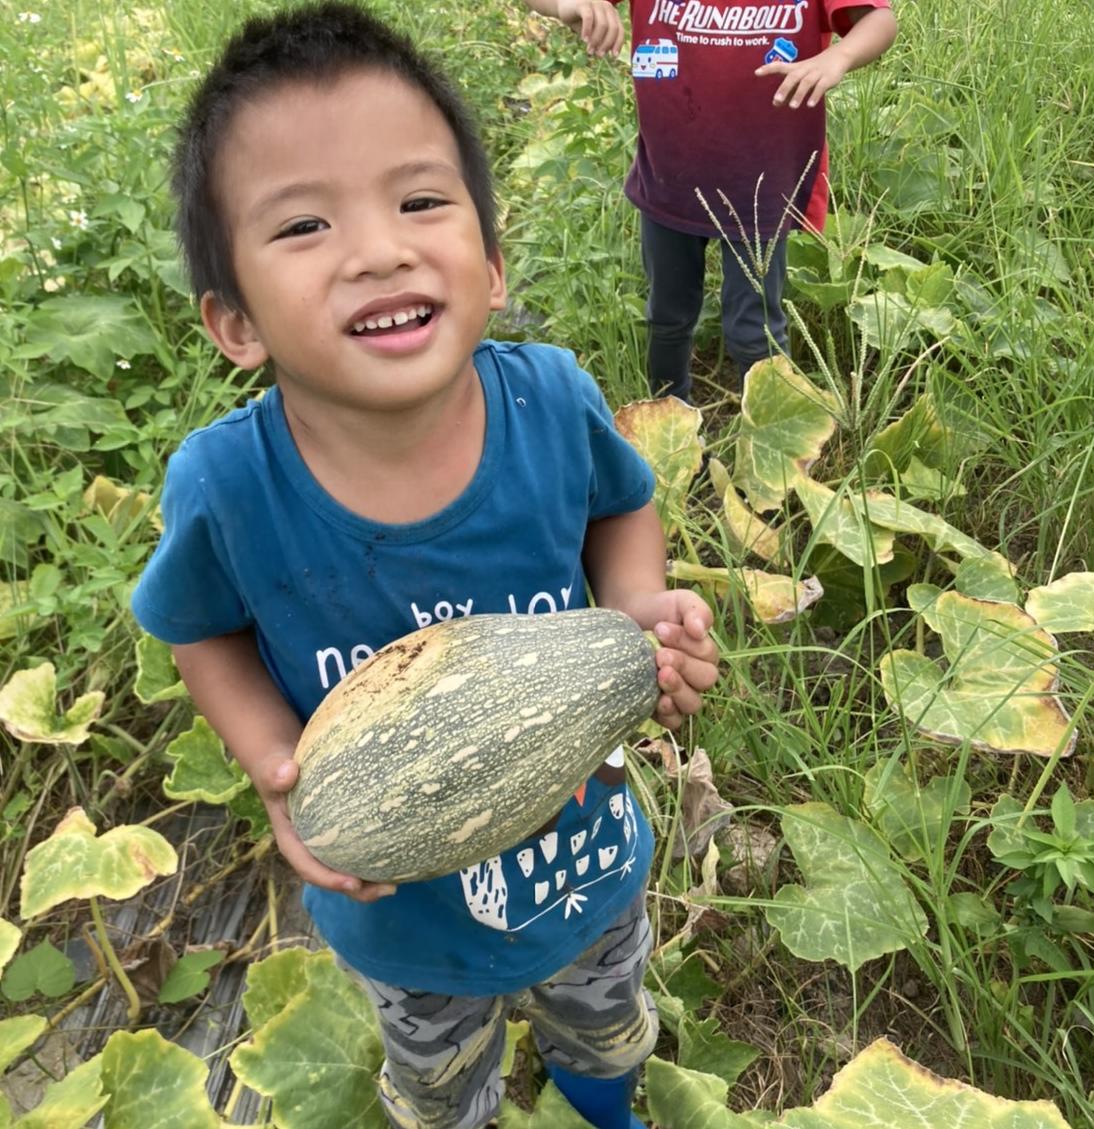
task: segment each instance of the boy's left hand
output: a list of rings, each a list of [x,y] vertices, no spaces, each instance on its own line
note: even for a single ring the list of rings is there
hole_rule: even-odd
[[[655,653],[661,695],[655,711],[655,720],[666,728],[675,729],[682,723],[684,716],[697,713],[701,707],[701,695],[715,684],[718,678],[718,650],[709,633],[713,620],[710,608],[698,594],[685,588],[655,594],[638,618],[639,623],[651,628],[662,645]]]

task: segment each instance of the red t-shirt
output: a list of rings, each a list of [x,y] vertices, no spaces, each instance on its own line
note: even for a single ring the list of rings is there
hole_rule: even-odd
[[[846,9],[856,7],[889,8],[889,0],[753,0],[630,0],[632,34],[631,66],[637,101],[639,136],[636,156],[624,188],[629,199],[651,219],[675,230],[711,236],[720,234],[696,195],[699,188],[730,239],[740,239],[740,230],[718,192],[730,199],[748,234],[768,238],[776,233],[788,204],[794,209],[780,230],[801,226],[800,213],[812,227],[822,227],[827,207],[827,160],[824,105],[793,110],[771,104],[783,76],[755,77],[755,68],[777,59],[792,62],[811,57],[828,46],[833,32],[845,33],[851,25]]]

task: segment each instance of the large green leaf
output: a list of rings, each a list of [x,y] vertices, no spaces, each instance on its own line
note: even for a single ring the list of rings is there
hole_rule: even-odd
[[[1094,572],[1076,572],[1064,576],[1050,584],[1033,589],[1029,593],[1025,607],[1026,612],[1045,630],[1053,633],[1094,632]]]
[[[975,558],[997,556],[938,516],[917,508],[906,501],[875,491],[867,491],[865,495],[848,494],[848,498],[858,511],[874,525],[897,532],[913,533],[923,537],[936,550],[951,549],[963,557]]]
[[[674,396],[660,399],[640,401],[625,405],[616,412],[614,417],[617,429],[638,451],[652,468],[656,477],[655,505],[667,534],[672,532],[683,509],[688,489],[702,465],[702,442],[699,436],[702,417],[699,411]]]
[[[896,851],[909,860],[917,860],[924,857],[934,846],[943,841],[953,815],[968,813],[971,797],[971,789],[963,777],[935,777],[921,787],[904,764],[878,763],[868,770],[865,777],[864,807],[877,821],[885,837]]]
[[[915,901],[876,835],[864,824],[839,815],[827,804],[812,802],[785,808],[781,828],[802,874],[804,884],[780,887],[766,913],[769,923],[778,930],[785,945],[799,957],[815,961],[833,958],[854,971],[869,959],[904,948],[927,929],[927,917]]]
[[[1067,738],[1068,715],[1055,694],[1056,672],[1052,639],[1025,612],[1011,604],[972,599],[954,591],[942,593],[928,584],[910,587],[908,600],[940,637],[948,666],[945,670],[917,652],[898,650],[882,658],[879,668],[883,690],[889,703],[907,718],[910,723],[936,741],[956,745],[967,739],[977,750],[1052,755],[1059,747],[1066,757],[1075,746],[1075,733]]]
[[[51,836],[31,849],[27,856],[21,883],[21,913],[26,918],[31,918],[68,899],[101,896],[119,899],[130,897],[158,876],[173,874],[177,867],[177,856],[172,846],[155,830],[140,826],[119,826],[98,837],[94,826],[80,807],[70,810],[57,826]]]
[[[274,1120],[281,1129],[319,1129],[330,1125],[346,1129],[384,1129],[388,1124],[381,1107],[376,1078],[383,1055],[376,1023],[366,996],[334,962],[329,952],[309,956],[305,965],[306,987],[293,996],[279,1012],[256,1031],[253,1042],[235,1049],[229,1062],[241,1081],[272,1100]]]
[[[836,1075],[829,1090],[809,1109],[789,1110],[776,1124],[787,1129],[1070,1129],[1052,1102],[1016,1102],[990,1095],[961,1082],[940,1078],[903,1055],[895,1045],[882,1038],[872,1043]]]
[[[0,690],[0,719],[11,734],[21,740],[30,742],[77,745],[86,740],[90,726],[98,716],[105,700],[103,691],[91,691],[79,697],[67,711],[58,715],[56,700],[56,672],[52,663],[46,662],[33,668],[15,673]]]
[[[156,336],[147,320],[130,298],[113,295],[87,295],[72,294],[47,298],[28,319],[25,344],[15,350],[15,356],[23,358],[49,357],[56,362],[68,361],[104,379],[112,375],[117,357],[128,358],[141,354],[154,354],[157,342]]]
[[[228,761],[223,743],[204,717],[198,716],[190,729],[173,739],[164,751],[174,763],[171,773],[163,782],[164,793],[170,798],[215,803],[225,803],[251,786],[237,761]]]
[[[0,1020],[0,1071],[4,1070],[17,1057],[32,1046],[46,1029],[47,1021],[44,1017],[36,1015],[25,1015],[12,1018]]]
[[[754,364],[745,377],[733,478],[757,513],[772,509],[781,503],[789,489],[804,477],[835,430],[837,403],[832,395],[817,388],[782,356]]]
[[[300,947],[292,947],[275,953],[268,957],[249,966],[246,977],[246,989],[243,996],[244,1007],[251,1026],[256,1030],[262,1027],[281,1012],[293,998],[307,988],[306,970],[311,957],[308,951]]]
[[[819,542],[831,545],[857,565],[868,568],[891,561],[894,555],[894,534],[863,518],[861,507],[856,507],[847,497],[839,497],[830,489],[807,478],[800,478],[793,487],[809,516],[814,536]]]
[[[653,1056],[647,1063],[646,1076],[649,1109],[661,1129],[747,1129],[761,1123],[788,1129],[1072,1129],[1049,1101],[1012,1101],[988,1094],[962,1082],[940,1078],[903,1055],[897,1047],[886,1039],[877,1039],[835,1075],[830,1089],[811,1106],[790,1109],[779,1118],[734,1114],[725,1107],[727,1083],[711,1075],[689,1071]]]
[[[102,1069],[102,1056],[98,1055],[69,1071],[64,1078],[49,1085],[42,1099],[36,1107],[18,1119],[13,1129],[82,1129],[107,1103],[109,1096],[102,1093],[101,1073]]]
[[[205,1089],[208,1068],[195,1055],[168,1041],[154,1029],[134,1033],[118,1031],[111,1035],[102,1052],[102,1085],[109,1098],[103,1110],[103,1129],[221,1129],[225,1125],[210,1105]]]

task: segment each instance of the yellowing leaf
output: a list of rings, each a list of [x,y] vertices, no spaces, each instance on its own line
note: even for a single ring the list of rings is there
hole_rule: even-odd
[[[857,565],[868,568],[891,561],[894,556],[894,534],[864,519],[861,511],[849,497],[839,497],[830,489],[809,479],[801,478],[795,485],[795,491],[809,516],[816,539],[832,546]]]
[[[223,743],[204,717],[198,716],[190,729],[172,740],[165,751],[175,764],[163,784],[164,793],[170,798],[217,803],[226,803],[251,785],[237,762],[228,760]]]
[[[739,582],[757,618],[766,623],[780,623],[789,621],[820,599],[825,591],[815,576],[795,582],[792,577],[747,568],[729,569],[724,567],[696,565],[689,562],[675,560],[670,562],[667,572],[668,577],[708,586],[716,592],[725,592],[735,580]]]
[[[638,451],[652,468],[656,477],[655,505],[667,535],[671,535],[683,506],[687,491],[701,466],[702,444],[699,434],[702,418],[699,411],[674,396],[659,399],[640,401],[625,405],[616,412],[614,417],[617,429]]]
[[[118,899],[130,897],[158,876],[173,874],[177,867],[177,856],[172,846],[157,831],[141,826],[119,826],[98,837],[94,826],[80,807],[70,810],[57,826],[51,836],[31,849],[27,856],[21,883],[21,911],[24,918],[31,918],[69,899],[102,896]]]
[[[137,518],[148,516],[155,528],[162,533],[162,520],[157,509],[153,509],[150,495],[120,485],[102,475],[95,477],[83,496],[84,503],[92,510],[107,518],[116,532],[122,531]]]
[[[62,715],[57,715],[55,667],[47,661],[34,668],[17,672],[0,690],[0,719],[11,734],[21,740],[31,742],[78,745],[87,739],[90,726],[100,713],[105,697],[102,691],[92,691],[83,695]]]
[[[169,645],[150,635],[142,634],[136,645],[137,675],[133,692],[142,703],[148,704],[185,697],[188,692],[175,666]]]
[[[17,950],[22,936],[21,930],[15,924],[0,918],[0,971],[4,968],[11,959]]]
[[[1026,604],[1026,611],[1042,628],[1053,633],[1082,632],[1094,632],[1094,572],[1078,572],[1069,574],[1050,584],[1030,590]]]
[[[15,1129],[83,1129],[91,1118],[107,1104],[108,1096],[103,1094],[101,1082],[102,1055],[97,1056],[69,1071],[64,1078],[49,1085],[41,1102],[17,1121]]]
[[[47,1022],[44,1017],[35,1015],[26,1015],[0,1020],[0,1071],[6,1069],[9,1064],[34,1044],[46,1028]]]
[[[951,549],[963,557],[988,557],[997,556],[938,516],[919,509],[908,502],[876,491],[867,491],[865,496],[848,495],[849,499],[858,511],[874,525],[897,532],[913,533],[922,536],[936,550]]]
[[[723,510],[726,521],[727,539],[732,550],[739,555],[751,553],[768,561],[776,561],[782,557],[781,535],[769,526],[743,502],[731,484],[727,484],[723,494]]]
[[[1053,692],[1056,684],[1054,640],[1029,616],[1014,605],[973,599],[953,591],[938,594],[932,586],[920,585],[908,589],[909,601],[940,636],[948,667],[945,671],[920,653],[898,650],[884,657],[878,667],[886,699],[918,729],[940,743],[957,744],[967,740],[979,750],[1051,756],[1062,745],[1064,757],[1074,749],[1075,733],[1067,739],[1068,715]]]
[[[818,389],[781,356],[754,364],[746,375],[741,406],[740,430],[735,449],[734,482],[748,498],[754,511],[762,512],[777,507],[790,489],[805,476],[836,428],[835,413],[837,406],[833,396]]]
[[[202,1061],[185,1049],[169,1042],[154,1029],[134,1033],[117,1031],[108,1040],[102,1054],[102,1084],[109,1097],[103,1116],[104,1126],[114,1129],[221,1129],[225,1124],[212,1108],[205,1091],[208,1069]]]

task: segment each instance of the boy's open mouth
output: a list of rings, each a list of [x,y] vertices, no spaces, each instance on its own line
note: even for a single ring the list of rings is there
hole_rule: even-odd
[[[349,329],[352,336],[370,336],[391,335],[416,329],[427,324],[433,316],[433,306],[429,304],[419,304],[385,311],[381,314],[371,315],[353,323]]]

